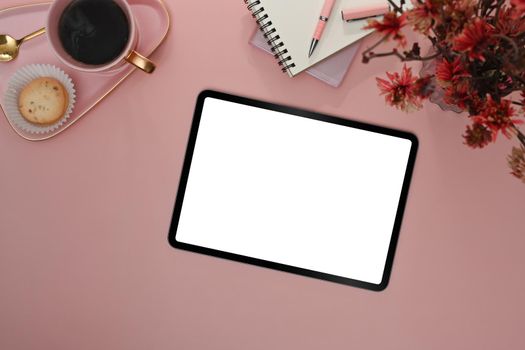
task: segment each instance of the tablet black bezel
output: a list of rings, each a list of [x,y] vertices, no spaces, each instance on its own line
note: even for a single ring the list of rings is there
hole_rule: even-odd
[[[168,238],[169,242],[173,247],[185,250],[269,268],[339,283],[375,291],[382,291],[387,287],[390,277],[395,253],[413,171],[418,145],[418,138],[411,133],[331,116],[295,108],[261,101],[206,89],[199,94],[195,110],[179,185]],[[208,97],[284,113],[335,124],[369,131],[410,140],[412,144],[393,229],[381,283],[377,284],[362,281],[292,266],[259,259],[180,242],[176,240],[176,235],[195,146],[204,102]]]

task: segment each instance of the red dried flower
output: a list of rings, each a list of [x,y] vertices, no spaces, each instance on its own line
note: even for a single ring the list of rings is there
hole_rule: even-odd
[[[413,27],[417,31],[423,34],[427,35],[435,20],[439,13],[439,7],[434,4],[435,0],[425,0],[422,2],[418,0],[412,0],[413,8],[407,11],[407,20]]]
[[[382,34],[397,41],[402,47],[406,46],[406,39],[405,35],[400,31],[407,24],[406,17],[406,13],[404,13],[399,17],[396,12],[387,12],[381,21],[375,19],[371,20],[368,20],[368,24],[362,29],[373,29]]]
[[[480,18],[476,18],[473,22],[466,26],[460,34],[453,40],[453,49],[460,52],[467,52],[470,59],[477,59],[484,61],[483,51],[485,50],[490,43],[495,30],[493,26],[489,24],[484,20]]]
[[[509,130],[511,128],[516,124],[522,124],[524,121],[514,118],[516,111],[511,105],[511,101],[503,98],[500,102],[496,101],[489,95],[487,95],[487,99],[484,107],[480,114],[473,117],[474,122],[481,124],[489,128],[492,133],[492,140],[495,141],[500,130],[507,138],[511,137]]]
[[[436,69],[436,82],[443,87],[447,87],[458,82],[458,81],[463,78],[471,76],[466,70],[461,60],[461,56],[457,56],[451,63],[445,57],[437,64]]]
[[[457,84],[453,84],[449,86],[449,87],[445,89],[444,101],[448,104],[455,105],[464,110],[467,110],[469,106],[468,105],[472,98],[468,82],[464,81]]]
[[[492,140],[492,132],[485,126],[479,123],[474,122],[472,126],[468,125],[464,135],[463,136],[465,140],[465,144],[473,148],[482,148],[489,144]]]
[[[420,109],[422,106],[422,98],[417,93],[415,84],[418,79],[412,75],[412,70],[404,65],[401,75],[397,72],[393,73],[386,73],[390,81],[385,80],[380,78],[376,78],[377,83],[382,95],[385,95],[385,100],[388,104],[406,112]]]
[[[513,147],[512,152],[507,158],[509,166],[512,170],[511,174],[520,179],[525,183],[525,148],[522,146],[518,147]]]
[[[442,11],[439,17],[443,22],[443,26],[437,26],[436,29],[443,31],[447,44],[451,41],[458,35],[459,35],[467,24],[471,23],[472,19],[476,16],[479,0],[442,0]]]
[[[521,13],[521,12],[525,12],[525,0],[511,0],[511,4]]]
[[[519,35],[525,31],[525,22],[521,18],[521,13],[514,7],[509,7],[502,5],[499,12],[498,18],[496,18],[496,23],[495,25],[498,33],[506,36],[513,37]]]

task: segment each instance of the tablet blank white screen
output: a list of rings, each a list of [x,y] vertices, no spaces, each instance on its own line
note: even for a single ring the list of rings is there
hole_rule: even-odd
[[[176,236],[176,241],[377,284],[381,283],[398,204],[411,147],[409,140],[207,97],[205,100]]]

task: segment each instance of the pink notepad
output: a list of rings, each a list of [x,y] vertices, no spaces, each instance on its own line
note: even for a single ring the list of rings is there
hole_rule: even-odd
[[[340,86],[348,70],[358,51],[361,41],[355,43],[330,56],[324,60],[306,70],[307,73],[316,78],[334,87]],[[260,30],[256,30],[250,41],[251,44],[269,53],[271,53],[270,47]]]

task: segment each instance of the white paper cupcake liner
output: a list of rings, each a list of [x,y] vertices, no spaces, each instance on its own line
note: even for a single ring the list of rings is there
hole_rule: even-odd
[[[73,110],[76,99],[76,93],[72,79],[63,71],[59,68],[55,66],[47,64],[32,64],[23,67],[16,71],[10,79],[8,83],[8,87],[4,97],[4,105],[7,118],[18,128],[30,133],[37,134],[43,134],[51,132],[61,127],[69,117]],[[69,102],[68,107],[63,117],[53,124],[42,126],[30,123],[22,116],[18,108],[18,98],[20,93],[25,86],[33,80],[42,77],[48,77],[56,79],[63,85],[67,92]]]

